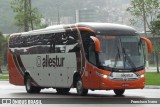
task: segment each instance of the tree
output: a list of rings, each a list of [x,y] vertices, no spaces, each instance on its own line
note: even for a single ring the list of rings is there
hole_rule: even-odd
[[[144,30],[146,36],[146,29],[148,28],[151,32],[152,34],[154,31],[153,32],[154,28],[152,23],[157,20],[158,17],[157,17],[160,12],[160,5],[159,0],[132,0],[131,3],[130,7],[127,8],[127,12],[128,10],[131,14],[131,15],[135,16],[134,19],[131,19],[132,21],[136,23],[136,22],[141,20],[142,21],[144,25]],[[154,46],[156,50],[155,52],[156,56],[157,70],[157,72],[159,72],[158,59],[157,45],[159,44],[155,43],[156,45]],[[146,55],[147,57],[146,57],[148,61],[148,56],[149,55]],[[153,38],[155,37],[153,34]],[[154,40],[156,40],[155,38]]]
[[[6,65],[6,61],[7,63],[6,59],[7,60],[6,56],[7,58],[6,54],[7,56],[7,38],[4,37],[0,31],[0,73],[2,73],[1,67],[2,65]]]
[[[127,12],[128,10],[131,14],[131,15],[135,16],[134,19],[131,19],[135,22],[138,22],[136,21],[140,20],[146,23],[146,24],[150,31],[151,29],[152,31],[152,27],[150,22],[157,20],[157,17],[160,11],[159,8],[160,10],[160,5],[159,0],[132,0],[130,5],[127,9]],[[135,18],[136,16],[136,20]]]
[[[158,14],[157,19],[157,20],[151,22],[152,29],[152,33],[155,34],[160,35],[160,14]]]
[[[41,20],[43,17],[39,12],[37,8],[32,8],[31,4],[31,0],[15,0],[11,2],[11,8],[13,9],[13,13],[14,11],[16,15],[15,16],[15,23],[19,28],[20,31],[23,27],[23,31],[27,31],[35,29],[40,28],[44,25],[41,24]]]
[[[160,51],[160,46],[157,44],[159,44],[156,38],[155,39],[155,35],[160,35],[160,15],[157,16],[158,19],[156,21],[152,21],[151,23],[152,29],[152,33],[154,37],[154,38],[155,43],[154,41],[155,45],[154,43],[155,47],[154,51],[155,49],[156,59],[157,65],[158,69],[157,67],[157,73],[159,73],[159,64],[158,66],[159,59],[158,54]]]

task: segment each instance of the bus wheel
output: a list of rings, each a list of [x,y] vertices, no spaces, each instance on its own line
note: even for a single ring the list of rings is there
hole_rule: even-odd
[[[60,94],[68,94],[68,93],[70,90],[70,88],[56,88],[57,93]]]
[[[84,89],[83,87],[82,80],[80,78],[77,82],[76,86],[77,92],[78,95],[83,96],[87,95],[88,91],[88,89]]]
[[[27,93],[39,93],[41,90],[41,88],[32,86],[30,76],[27,76],[25,79],[25,85]]]
[[[114,93],[119,96],[123,95],[123,94],[125,91],[125,89],[116,89],[115,88]]]

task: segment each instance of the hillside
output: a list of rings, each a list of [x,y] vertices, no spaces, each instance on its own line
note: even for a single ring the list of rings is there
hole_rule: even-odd
[[[59,6],[60,18],[72,17],[71,19],[74,24],[75,20],[75,11],[78,9],[86,9],[84,8],[90,9],[94,9],[98,11],[97,14],[99,20],[97,21],[105,22],[118,23],[129,24],[129,22],[128,18],[129,14],[125,12],[126,7],[129,5],[130,1],[131,0],[32,0],[32,6],[38,8],[41,13],[44,17],[45,19],[56,20],[57,16],[57,10]],[[9,33],[18,32],[18,30],[14,24],[14,14],[11,8],[10,7],[10,1],[12,0],[0,0],[0,31],[4,33]]]

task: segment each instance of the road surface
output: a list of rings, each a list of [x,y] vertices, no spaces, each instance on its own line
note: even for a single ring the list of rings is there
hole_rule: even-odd
[[[160,89],[140,89],[130,90],[126,90],[123,96],[115,96],[114,92],[112,90],[108,91],[103,90],[93,91],[89,91],[88,95],[86,96],[78,96],[76,93],[76,89],[71,89],[69,94],[67,95],[61,95],[56,93],[56,90],[51,88],[42,90],[41,93],[37,94],[27,94],[24,86],[15,86],[8,83],[8,81],[0,81],[0,98],[6,99],[7,98],[31,99],[38,99],[45,98],[45,101],[47,101],[48,99],[49,103],[50,104],[81,104],[79,105],[88,104],[92,104],[93,106],[98,103],[98,104],[102,103],[101,107],[102,106],[106,104],[105,102],[107,101],[111,102],[108,104],[119,104],[117,103],[124,104],[126,99],[126,101],[128,101],[129,98],[129,100],[130,101],[125,103],[127,104],[131,104],[131,100],[149,100],[158,101],[159,105],[160,103]],[[143,103],[142,105],[147,105]],[[158,104],[153,104],[154,106]],[[50,102],[53,101],[53,103]],[[149,104],[150,106],[152,105],[150,104]],[[133,104],[136,105],[138,104]],[[0,105],[1,107],[1,103]],[[83,107],[82,105],[81,107]],[[136,107],[135,105],[134,107]]]

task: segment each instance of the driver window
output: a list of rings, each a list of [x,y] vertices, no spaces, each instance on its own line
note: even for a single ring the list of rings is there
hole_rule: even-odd
[[[81,31],[81,35],[83,43],[84,51],[85,51],[86,59],[91,63],[95,65],[96,65],[96,59],[95,50],[94,41],[89,37],[94,35],[94,33],[86,31]]]
[[[94,42],[92,40],[91,43],[89,47],[89,59],[88,59],[91,64],[92,62],[92,64],[96,65],[96,58],[95,49]]]

